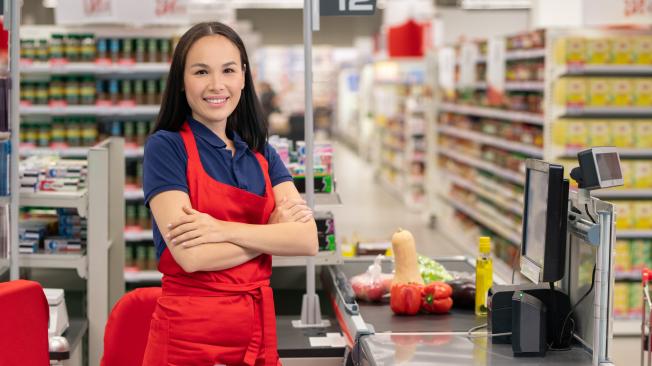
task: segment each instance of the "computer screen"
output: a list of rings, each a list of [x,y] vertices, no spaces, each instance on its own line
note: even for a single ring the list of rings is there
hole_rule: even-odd
[[[521,249],[521,273],[535,283],[556,281],[562,278],[564,273],[566,234],[566,227],[568,204],[568,180],[563,179],[563,166],[529,158],[526,163],[525,207],[523,221],[523,233]]]
[[[617,153],[598,153],[595,155],[598,168],[599,178],[601,181],[618,179],[622,179],[622,172],[621,172],[619,159]]]

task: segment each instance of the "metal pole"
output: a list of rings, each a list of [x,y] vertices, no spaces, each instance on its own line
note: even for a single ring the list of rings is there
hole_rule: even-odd
[[[19,32],[20,16],[22,1],[16,1],[12,0],[8,3],[10,16],[9,23],[9,31],[10,35],[9,44],[9,69],[10,73],[9,86],[9,104],[8,116],[10,124],[11,136],[10,188],[11,192],[10,219],[10,280],[18,279],[19,275],[19,245],[18,234],[19,190],[18,165],[19,161],[18,154],[20,126],[19,107],[19,95],[20,91],[19,72],[19,45],[20,39]]]
[[[305,120],[304,135],[306,154],[306,170],[305,174],[306,200],[309,207],[314,211],[314,160],[313,153],[314,143],[313,139],[314,131],[313,115],[312,88],[313,77],[312,72],[312,42],[313,18],[318,16],[318,9],[313,9],[313,0],[304,0],[303,19],[304,51],[305,75]],[[322,326],[319,298],[315,291],[315,263],[313,257],[307,257],[306,266],[306,293],[303,297],[301,319],[301,326]]]
[[[598,255],[599,271],[596,267],[596,288],[600,291],[596,293],[596,297],[599,302],[598,306],[599,328],[594,329],[594,337],[597,331],[598,340],[597,341],[598,348],[593,350],[594,365],[597,357],[597,365],[607,360],[608,329],[609,317],[608,311],[609,309],[609,286],[610,262],[611,244],[612,240],[610,213],[605,211],[599,211],[599,222],[601,231],[600,246],[598,249]]]

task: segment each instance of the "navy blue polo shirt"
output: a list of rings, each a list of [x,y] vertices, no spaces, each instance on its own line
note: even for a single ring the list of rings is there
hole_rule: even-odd
[[[206,126],[188,116],[189,126],[194,135],[203,168],[209,176],[218,181],[247,191],[262,196],[265,191],[265,181],[263,173],[254,153],[240,136],[233,131],[227,131],[227,137],[234,142],[235,154],[226,149],[226,144],[213,132]],[[188,186],[186,174],[188,158],[184,142],[179,132],[158,130],[148,138],[144,148],[143,171],[143,185],[145,197],[145,205],[149,206],[149,201],[157,194],[165,191],[176,190],[188,193]],[[265,144],[263,155],[268,162],[268,172],[272,186],[288,181],[292,181],[292,177],[277,153],[269,144]],[[166,245],[155,221],[153,219],[153,233],[158,259],[167,246]]]

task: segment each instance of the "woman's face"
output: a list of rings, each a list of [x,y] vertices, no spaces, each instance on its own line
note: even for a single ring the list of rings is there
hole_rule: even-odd
[[[192,45],[187,54],[184,72],[184,88],[187,100],[192,112],[193,118],[204,123],[212,124],[226,122],[227,118],[235,109],[238,103],[245,84],[244,71],[238,49],[231,41],[221,35],[211,35],[199,39]]]

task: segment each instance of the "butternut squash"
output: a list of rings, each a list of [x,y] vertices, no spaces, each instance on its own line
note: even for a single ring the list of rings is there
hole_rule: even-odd
[[[392,248],[395,260],[395,274],[391,285],[411,283],[419,284],[423,285],[424,283],[419,270],[415,241],[413,235],[407,230],[400,229],[391,236]]]

